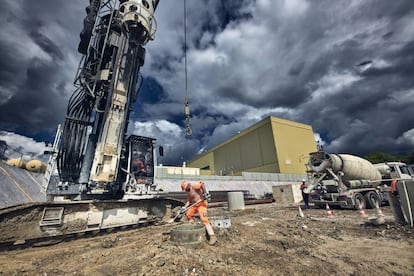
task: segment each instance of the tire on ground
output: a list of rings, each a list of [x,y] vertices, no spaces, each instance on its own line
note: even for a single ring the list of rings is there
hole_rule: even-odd
[[[362,209],[365,209],[366,207],[366,201],[364,197],[361,193],[355,193],[354,196],[355,209],[358,209],[360,204],[362,205]]]
[[[379,195],[374,191],[370,191],[366,193],[364,197],[366,202],[367,208],[373,209],[376,208],[376,202],[380,208],[381,204],[381,201]]]

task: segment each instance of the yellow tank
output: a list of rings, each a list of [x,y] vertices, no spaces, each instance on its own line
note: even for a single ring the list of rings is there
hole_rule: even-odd
[[[32,172],[43,173],[46,171],[46,165],[44,163],[39,160],[32,160],[28,162],[27,161],[26,168],[27,170]]]
[[[24,161],[18,158],[14,158],[16,159],[11,159],[6,162],[9,165],[15,167],[22,168],[24,169],[26,164],[25,163]]]

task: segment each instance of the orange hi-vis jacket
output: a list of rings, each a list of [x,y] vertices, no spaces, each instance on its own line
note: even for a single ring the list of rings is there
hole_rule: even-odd
[[[196,183],[198,184],[191,184],[191,189],[188,193],[188,202],[193,203],[195,203],[201,200],[202,200],[201,202],[197,204],[190,208],[187,212],[187,217],[190,222],[194,222],[193,216],[197,213],[198,213],[203,224],[208,224],[209,222],[207,216],[207,210],[208,204],[207,200],[203,200],[203,194],[207,191],[204,191],[204,190],[201,183]]]
[[[397,182],[397,180],[394,179],[393,181],[392,179],[390,191],[392,192],[396,192],[397,190],[397,186],[396,188],[397,184],[396,186]]]

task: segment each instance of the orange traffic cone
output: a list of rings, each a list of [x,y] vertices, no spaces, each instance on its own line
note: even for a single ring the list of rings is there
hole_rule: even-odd
[[[380,216],[384,217],[384,215],[379,206],[378,202],[375,202],[376,210],[376,215],[379,217]]]
[[[329,218],[334,218],[334,217],[332,213],[328,204],[326,204],[327,216]]]
[[[366,218],[367,216],[367,215],[362,207],[362,204],[359,204],[358,207],[358,212],[360,217],[362,218]]]
[[[300,206],[298,206],[299,217],[302,217],[303,219],[304,215],[303,212]]]

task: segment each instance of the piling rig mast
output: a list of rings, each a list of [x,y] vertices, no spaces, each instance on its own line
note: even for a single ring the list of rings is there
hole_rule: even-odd
[[[74,82],[75,90],[69,101],[66,117],[56,158],[57,173],[50,177],[47,191],[48,195],[63,196],[73,199],[91,199],[120,198],[127,192],[142,192],[153,184],[153,170],[141,177],[134,177],[133,165],[138,159],[139,155],[152,154],[149,158],[154,163],[153,152],[155,139],[137,136],[126,139],[126,134],[131,106],[135,101],[142,81],[139,70],[144,63],[145,52],[144,45],[155,38],[156,21],[153,15],[160,0],[89,0],[90,5],[86,9],[87,14],[84,20],[84,27],[80,35],[81,39],[78,50],[83,55],[78,68]],[[145,188],[137,188],[144,184]]]

